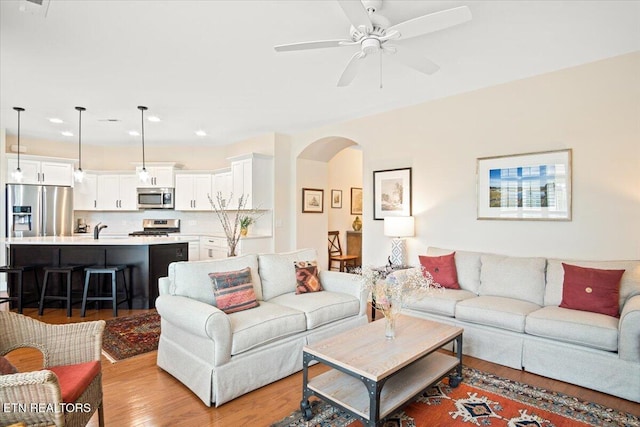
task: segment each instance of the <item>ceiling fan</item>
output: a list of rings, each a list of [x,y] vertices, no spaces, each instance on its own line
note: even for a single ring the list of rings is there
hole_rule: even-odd
[[[278,52],[349,46],[359,46],[360,50],[352,56],[338,81],[337,86],[341,87],[349,85],[355,77],[364,58],[375,53],[386,53],[405,65],[425,74],[429,75],[438,71],[439,66],[430,60],[415,53],[404,47],[398,48],[388,42],[395,40],[399,41],[441,30],[471,20],[472,16],[468,6],[462,6],[421,16],[393,25],[379,11],[382,5],[382,0],[364,0],[360,1],[346,0],[337,0],[347,18],[351,24],[350,34],[351,39],[326,40],[294,43],[275,46],[274,49]]]

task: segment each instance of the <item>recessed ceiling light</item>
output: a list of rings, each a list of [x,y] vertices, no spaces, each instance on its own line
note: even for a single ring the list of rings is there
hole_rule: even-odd
[[[69,137],[74,136],[74,134],[72,132],[68,131],[63,131],[60,133],[64,136],[65,136]]]
[[[153,122],[159,122],[162,120],[159,117],[155,116],[149,116],[148,119],[148,121]]]
[[[64,123],[62,119],[56,118],[49,118],[48,120],[52,123],[54,123],[59,124]]]
[[[202,137],[207,136],[207,133],[203,130],[199,130],[195,131],[196,132],[194,133],[198,136]]]
[[[134,136],[140,136],[140,133],[138,131],[132,130],[128,132],[129,135]]]

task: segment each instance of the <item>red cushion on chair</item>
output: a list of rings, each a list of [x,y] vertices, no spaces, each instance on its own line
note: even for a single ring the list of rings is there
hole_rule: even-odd
[[[56,374],[61,389],[62,399],[64,403],[74,403],[91,383],[101,369],[101,365],[99,361],[92,361],[83,363],[70,365],[50,367],[48,369]]]

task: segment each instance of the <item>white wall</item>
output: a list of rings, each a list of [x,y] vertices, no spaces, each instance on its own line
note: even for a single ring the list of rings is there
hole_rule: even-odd
[[[297,174],[296,181],[299,189],[296,196],[296,202],[297,222],[296,226],[297,246],[298,249],[307,248],[316,248],[318,256],[317,260],[322,269],[326,269],[328,258],[327,244],[328,220],[328,209],[330,209],[330,202],[329,198],[330,192],[327,187],[328,181],[328,166],[327,162],[302,159],[297,159]],[[302,188],[324,189],[324,204],[322,213],[302,213]]]
[[[382,221],[372,220],[372,171],[401,167],[413,167],[413,213],[416,218],[416,237],[409,240],[409,260],[417,264],[417,255],[433,246],[511,254],[590,259],[640,259],[640,81],[640,53],[634,53],[389,112],[312,130],[292,136],[293,152],[300,152],[308,145],[328,135],[336,135],[351,139],[363,147],[364,165],[364,183],[363,263],[368,264],[384,263],[391,242],[383,234]],[[476,158],[481,157],[562,149],[573,148],[573,220],[568,222],[536,221],[489,221],[476,219]]]
[[[363,179],[362,172],[362,152],[360,147],[351,147],[341,151],[332,158],[328,164],[328,187],[329,187],[327,200],[328,218],[328,230],[338,230],[340,233],[340,239],[343,252],[346,253],[346,231],[352,230],[352,223],[356,216],[350,214],[351,192],[351,187],[362,188]],[[332,208],[330,199],[332,190],[342,190],[342,208]]]

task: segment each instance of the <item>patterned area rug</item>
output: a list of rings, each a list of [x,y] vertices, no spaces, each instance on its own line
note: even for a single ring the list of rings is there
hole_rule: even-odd
[[[473,426],[537,427],[577,427],[581,426],[620,427],[640,426],[640,418],[631,414],[622,413],[596,404],[582,401],[576,398],[523,384],[465,367],[463,383],[456,388],[448,387],[448,378],[444,380],[387,419],[383,425],[387,427],[440,427]],[[321,401],[313,400],[312,407],[314,418],[305,422],[299,410],[271,427],[359,427],[363,425],[347,413]]]
[[[105,330],[103,336],[103,353],[112,363],[124,359],[152,351],[157,350],[160,333],[160,316],[154,311],[147,313],[107,320]]]

